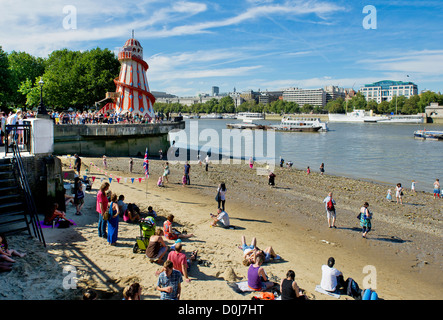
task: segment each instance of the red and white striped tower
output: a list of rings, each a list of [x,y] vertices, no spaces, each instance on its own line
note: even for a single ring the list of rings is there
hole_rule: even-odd
[[[139,42],[132,37],[131,39],[127,40],[121,51],[119,52],[118,57],[121,64],[120,73],[118,79],[115,79],[117,97],[116,102],[116,112],[121,113],[129,112],[134,115],[137,114],[142,117],[147,116],[149,120],[154,118],[154,111],[153,106],[156,98],[150,93],[146,72],[149,67],[147,63],[143,59],[143,49]]]

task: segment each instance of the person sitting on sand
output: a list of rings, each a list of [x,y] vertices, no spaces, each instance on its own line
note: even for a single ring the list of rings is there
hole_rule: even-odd
[[[43,223],[45,225],[51,225],[55,222],[58,222],[62,220],[69,221],[66,216],[65,212],[58,210],[59,205],[57,204],[59,203],[54,203],[52,209],[46,216]],[[72,222],[68,222],[71,224],[72,224]]]
[[[335,259],[333,257],[329,257],[327,265],[322,265],[321,269],[322,271],[322,278],[320,284],[321,288],[329,292],[339,292],[340,288],[345,286],[345,283],[342,272],[333,267],[335,263]]]
[[[141,300],[142,287],[141,286],[139,283],[134,283],[124,288],[123,293],[124,300]]]
[[[254,291],[265,291],[271,288],[274,284],[273,282],[269,281],[264,269],[261,265],[264,261],[264,257],[261,255],[257,255],[255,263],[250,265],[248,271],[247,277],[248,287]]]
[[[146,255],[150,260],[150,262],[155,262],[161,264],[163,256],[167,253],[168,249],[168,248],[164,241],[162,237],[164,235],[163,230],[159,227],[157,227],[154,235],[151,236],[145,253]]]
[[[12,256],[17,256],[22,258],[27,254],[18,252],[17,250],[11,249],[8,247],[8,243],[5,234],[0,234],[0,258],[5,261],[8,262],[14,263],[16,261],[12,259]]]
[[[129,203],[123,215],[123,219],[125,222],[134,223],[139,222],[140,220],[140,210],[137,205],[136,205],[133,203]]]
[[[163,231],[166,238],[166,239],[171,240],[183,239],[193,237],[193,234],[185,234],[181,233],[177,230],[174,228],[172,228],[172,223],[174,219],[174,217],[171,213],[167,218],[163,225]]]
[[[190,263],[196,259],[196,251],[194,251],[191,255],[190,259],[188,260],[186,256],[182,251],[182,243],[177,243],[175,246],[175,250],[170,252],[167,259],[173,262],[173,268],[176,270],[180,271],[185,279],[186,283],[191,281],[188,276],[188,272],[190,265]]]
[[[155,218],[157,218],[156,210],[155,212],[152,207],[153,206],[148,206],[148,209],[147,216],[151,216]]]
[[[157,182],[157,186],[159,187],[163,187],[164,186],[163,183],[163,176],[160,176]]]
[[[230,226],[230,222],[228,214],[220,208],[217,211],[217,215],[213,215],[211,212],[210,215],[213,220],[213,221],[211,224],[212,227],[217,226],[219,226],[225,228],[229,228]]]

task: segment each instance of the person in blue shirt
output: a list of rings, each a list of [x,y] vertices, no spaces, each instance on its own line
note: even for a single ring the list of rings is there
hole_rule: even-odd
[[[181,272],[173,269],[173,262],[167,259],[163,265],[164,272],[163,270],[160,274],[157,283],[157,290],[161,292],[160,300],[179,300],[181,293],[181,284],[183,280]]]

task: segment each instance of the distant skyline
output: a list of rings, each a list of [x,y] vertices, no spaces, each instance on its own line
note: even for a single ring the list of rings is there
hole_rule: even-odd
[[[150,67],[147,76],[151,91],[162,91],[179,96],[193,96],[199,93],[211,93],[212,86],[220,87],[220,92],[255,90],[279,90],[290,87],[317,88],[332,85],[359,90],[361,86],[381,80],[411,81],[417,84],[419,92],[425,89],[443,93],[443,2],[439,0],[429,1],[345,1],[251,0],[225,1],[115,0],[99,1],[73,0],[68,2],[55,0],[0,0],[0,44],[5,52],[24,51],[36,56],[47,57],[52,51],[67,48],[71,50],[88,50],[98,47],[118,51],[131,36],[133,29],[144,50],[144,58]],[[368,5],[377,11],[362,11]],[[368,25],[374,27],[376,18],[376,29],[368,29]]]

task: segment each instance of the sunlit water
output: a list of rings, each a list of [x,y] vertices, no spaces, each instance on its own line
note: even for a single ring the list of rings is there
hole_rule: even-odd
[[[443,141],[430,141],[414,139],[413,132],[418,129],[443,130],[443,125],[423,124],[386,124],[364,123],[328,123],[329,131],[313,133],[303,132],[296,133],[276,132],[274,137],[266,131],[262,131],[263,138],[254,130],[232,139],[233,132],[226,128],[226,124],[241,121],[233,120],[191,119],[186,121],[186,128],[180,137],[170,132],[170,139],[176,141],[176,146],[200,151],[203,155],[209,148],[211,153],[219,153],[236,158],[250,159],[251,153],[256,161],[272,158],[278,164],[281,155],[285,162],[290,161],[294,163],[295,168],[304,170],[309,166],[312,172],[319,172],[320,163],[325,163],[325,173],[330,174],[369,180],[394,185],[399,182],[406,188],[410,188],[412,179],[416,181],[416,189],[431,192],[433,183],[436,178],[443,178]],[[255,123],[270,124],[277,124],[277,121],[263,121]],[[241,145],[242,150],[234,149],[234,145]]]

